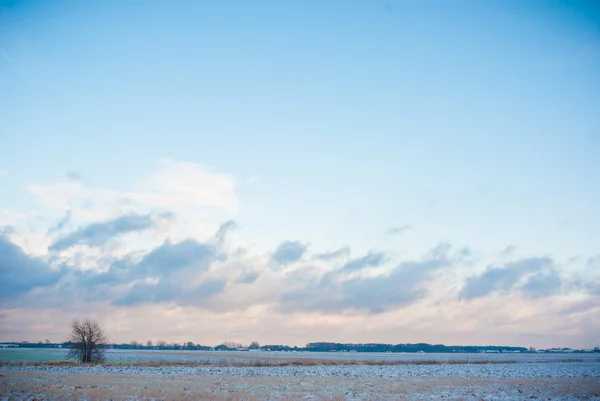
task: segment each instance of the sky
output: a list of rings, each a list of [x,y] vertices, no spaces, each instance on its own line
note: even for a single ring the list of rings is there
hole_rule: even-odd
[[[113,342],[147,341],[188,342],[215,345],[225,342],[302,345],[315,341],[495,345],[597,347],[600,326],[600,7],[596,1],[256,1],[153,1],[0,1],[0,341],[64,341],[73,318],[97,318]]]

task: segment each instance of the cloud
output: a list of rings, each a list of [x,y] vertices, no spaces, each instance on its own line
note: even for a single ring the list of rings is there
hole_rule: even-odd
[[[162,205],[170,210],[184,206],[200,206],[220,209],[232,213],[238,212],[238,203],[235,191],[235,183],[232,175],[213,172],[211,168],[201,164],[188,162],[177,162],[167,159],[161,161],[159,170],[145,188],[141,191],[124,195],[130,200],[137,203],[146,204]]]
[[[174,243],[168,240],[142,255],[136,252],[129,254],[113,257],[107,257],[104,263],[107,267],[102,271],[92,269],[83,271],[74,266],[69,269],[69,275],[65,275],[58,286],[64,290],[66,285],[73,287],[70,291],[80,293],[74,295],[98,301],[107,301],[117,306],[139,304],[149,302],[161,302],[166,301],[189,302],[182,296],[192,291],[194,284],[207,278],[203,277],[214,262],[226,260],[226,256],[213,243],[202,243],[192,239],[187,239],[182,241]],[[54,293],[55,298],[64,298],[62,293]],[[146,290],[146,295],[142,294]]]
[[[173,300],[181,293],[181,289],[179,285],[173,285],[173,283],[166,281],[168,282],[160,282],[156,284],[144,283],[137,283],[132,286],[130,290],[111,303],[115,306],[132,306],[147,303],[159,303]]]
[[[479,275],[469,277],[460,292],[459,297],[466,300],[478,298],[497,292],[501,293],[510,291],[524,276],[533,273],[540,272],[541,270],[553,267],[553,260],[547,257],[521,259],[515,262],[511,262],[499,267],[495,267],[489,266],[486,271]],[[533,281],[528,291],[540,291],[539,284]]]
[[[129,306],[147,303],[172,301],[181,304],[192,304],[198,301],[198,297],[209,294],[208,287],[194,286],[202,274],[207,272],[213,262],[220,261],[224,258],[213,245],[199,242],[193,239],[187,239],[176,243],[168,241],[146,253],[137,263],[130,257],[125,257],[113,260],[107,272],[86,271],[78,273],[77,280],[79,286],[87,291],[97,290],[115,306]],[[102,292],[102,286],[107,286],[113,290]],[[204,277],[204,281],[212,279]]]
[[[351,260],[344,265],[342,269],[349,271],[354,271],[361,270],[367,267],[377,267],[382,265],[387,261],[387,257],[385,253],[379,252],[369,252],[368,254],[360,258],[355,259]]]
[[[72,171],[68,171],[65,175],[65,176],[69,181],[73,181],[78,182],[83,180],[83,176],[80,174],[76,172]]]
[[[562,308],[558,312],[558,314],[565,315],[570,315],[582,313],[592,310],[600,308],[600,303],[598,297],[591,297],[583,300],[577,301],[574,303]],[[599,292],[594,295],[600,295],[600,290]]]
[[[313,258],[318,260],[329,261],[335,259],[342,258],[346,258],[349,256],[350,252],[350,248],[346,246],[334,251],[322,253],[317,254],[313,255]]]
[[[57,240],[50,245],[49,250],[54,251],[62,251],[74,246],[83,244],[92,247],[100,247],[109,241],[123,234],[126,234],[131,232],[147,230],[156,226],[156,222],[153,216],[149,214],[143,215],[129,214],[108,221],[92,223],[77,230]],[[61,220],[58,225],[60,228],[63,225]],[[166,218],[170,215],[162,215]],[[68,221],[68,214],[65,221]]]
[[[401,234],[412,229],[413,227],[410,225],[406,225],[402,226],[398,226],[389,228],[386,232],[389,235],[396,235]]]
[[[277,264],[283,265],[292,263],[300,260],[305,253],[307,249],[307,245],[303,244],[298,241],[285,241],[278,246],[271,256],[271,261]]]
[[[595,332],[575,320],[597,323],[594,319],[600,294],[600,280],[592,277],[600,259],[592,259],[579,274],[576,268],[585,265],[588,254],[569,269],[553,264],[542,268],[512,269],[504,262],[527,250],[490,255],[492,262],[484,272],[470,270],[473,257],[486,258],[481,248],[474,253],[442,243],[425,254],[398,261],[393,254],[374,251],[352,255],[348,246],[313,254],[310,240],[278,242],[270,249],[260,244],[260,239],[232,235],[238,205],[233,177],[199,164],[164,161],[157,172],[125,191],[91,188],[74,176],[55,184],[30,186],[40,208],[13,211],[0,210],[0,224],[11,224],[15,229],[0,228],[0,316],[0,338],[16,327],[26,340],[43,338],[47,326],[59,333],[66,327],[60,319],[88,311],[105,319],[111,332],[128,340],[141,331],[154,340],[162,337],[170,342],[194,332],[206,339],[242,336],[282,339],[286,342],[333,335],[352,341],[362,341],[365,335],[393,341],[401,331],[409,341],[435,341],[440,332],[452,340],[480,342],[488,338],[517,342],[514,327],[520,321],[519,332],[551,333],[552,339],[572,340],[555,332]],[[493,292],[502,296],[481,298],[476,302],[461,302],[455,294],[459,291],[477,299]],[[169,210],[178,216],[166,225],[157,212]],[[48,246],[66,247],[67,251],[47,254]],[[138,216],[122,226],[114,222],[128,216]],[[406,227],[391,227],[390,235],[406,231]],[[569,305],[573,307],[567,316],[556,313]],[[474,282],[481,284],[478,292],[467,286]],[[198,330],[197,321],[211,321]],[[397,255],[410,254],[410,250],[399,249]],[[39,325],[40,317],[50,324]],[[36,318],[20,325],[29,316]],[[578,281],[568,281],[577,274]],[[272,268],[276,265],[294,268]]]
[[[224,241],[227,234],[231,231],[237,228],[238,228],[238,226],[234,221],[230,220],[221,225],[215,235],[217,241],[222,242]]]
[[[245,272],[236,278],[235,282],[241,284],[251,284],[255,281],[260,277],[260,273],[255,271],[248,271],[250,272]]]
[[[206,280],[190,292],[191,297],[188,297],[190,303],[195,304],[200,303],[204,300],[216,294],[222,293],[224,291],[226,284],[226,280],[220,279],[215,278]]]
[[[2,242],[0,248],[0,271],[3,288],[2,295],[11,296],[12,304],[22,304],[26,300],[19,297],[34,288],[44,288],[27,299],[26,304],[38,303],[59,306],[75,302],[107,302],[115,306],[129,306],[147,303],[172,301],[182,305],[197,305],[205,299],[221,291],[226,287],[227,279],[222,277],[213,277],[207,272],[213,263],[226,261],[228,256],[220,244],[236,224],[232,221],[227,221],[220,226],[216,234],[205,243],[189,238],[176,242],[167,239],[163,243],[148,250],[128,251],[126,246],[115,252],[108,250],[97,253],[91,249],[76,252],[67,258],[54,254],[49,255],[48,261],[31,257],[6,237],[8,230],[2,230]],[[95,247],[100,247],[112,239],[128,233],[148,230],[157,226],[162,220],[173,218],[170,213],[156,214],[127,214],[108,221],[90,223],[57,239],[49,246],[49,250],[65,250],[79,244]],[[73,216],[69,211],[58,223],[49,230],[50,235],[63,229]],[[95,262],[86,270],[82,270],[80,260],[90,258]],[[242,278],[249,283],[254,282],[257,272]]]
[[[513,254],[516,250],[516,247],[513,245],[509,245],[500,253],[505,256],[509,256]]]
[[[600,254],[593,256],[588,258],[586,263],[588,268],[600,268]]]
[[[12,226],[8,225],[6,226],[0,227],[0,235],[5,235],[7,236],[12,234],[16,232],[15,228]]]
[[[533,298],[540,298],[554,295],[560,292],[563,286],[563,280],[555,269],[550,269],[552,270],[536,273],[530,277],[529,277],[521,289],[525,294]]]
[[[585,289],[591,294],[594,295],[600,296],[600,278],[595,278],[597,279],[588,282],[584,284]]]
[[[160,161],[156,172],[144,180],[140,185],[126,191],[119,191],[86,187],[82,181],[67,179],[47,184],[27,185],[27,190],[36,197],[39,203],[44,209],[67,210],[72,209],[75,215],[83,224],[114,217],[116,212],[120,214],[143,214],[158,210],[168,210],[178,214],[189,216],[196,213],[205,214],[207,210],[223,219],[229,218],[231,214],[237,212],[238,204],[233,175],[216,172],[203,164],[187,162],[177,162],[168,159]]]
[[[8,175],[8,170],[4,169],[0,169],[0,177],[3,176],[4,176]]]
[[[63,229],[69,222],[71,218],[71,210],[69,210],[64,217],[60,220],[55,225],[48,229],[47,234],[50,235],[54,234],[63,230]]]
[[[137,283],[127,292],[115,300],[112,305],[124,307],[152,303],[157,303],[174,302],[179,305],[183,306],[192,305],[202,305],[204,301],[212,296],[223,292],[226,285],[226,281],[222,279],[207,279],[197,286],[190,289],[186,287],[179,282],[170,280],[160,280],[155,283]]]
[[[114,306],[121,307],[153,303],[172,302],[179,305],[197,305],[212,292],[202,283],[223,279],[211,277],[209,270],[214,262],[226,260],[226,255],[222,255],[211,243],[201,243],[190,238],[176,243],[166,242],[141,256],[134,254],[112,260],[107,271],[99,272],[95,270],[73,270],[72,275],[59,282],[60,286],[51,297],[65,300],[67,291],[71,298],[88,301],[107,302]],[[216,288],[214,282],[210,288]]]
[[[54,285],[61,277],[63,273],[60,270],[51,268],[46,262],[39,258],[31,257],[24,253],[22,249],[13,243],[6,237],[0,233],[0,299],[9,299],[27,293],[37,287],[46,287]]]
[[[416,261],[406,261],[397,265],[389,272],[373,276],[348,279],[336,272],[330,272],[326,274],[319,280],[302,288],[289,291],[282,295],[280,308],[285,311],[318,311],[328,313],[339,313],[349,309],[358,310],[365,310],[372,313],[379,313],[412,303],[426,296],[428,292],[423,286],[432,276],[436,271],[452,265],[456,260],[450,254],[450,247],[446,244],[442,244],[432,249],[420,259]],[[378,257],[372,260],[382,260]]]
[[[143,258],[135,268],[141,270],[145,274],[159,274],[167,271],[171,271],[189,267],[205,270],[207,269],[216,256],[216,251],[213,246],[197,242],[196,240],[189,239],[173,244],[167,241],[162,245],[154,249]]]

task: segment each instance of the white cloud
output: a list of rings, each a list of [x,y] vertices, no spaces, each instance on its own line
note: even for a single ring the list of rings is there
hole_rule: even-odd
[[[120,213],[136,211],[141,212],[150,209],[160,208],[173,211],[183,207],[204,208],[210,208],[230,213],[236,213],[238,209],[238,202],[235,190],[235,182],[232,175],[214,172],[209,168],[201,164],[186,162],[177,162],[170,160],[161,160],[159,170],[139,188],[131,191],[119,192],[108,189],[99,189],[87,187],[80,182],[70,180],[42,185],[31,185],[27,187],[30,192],[37,197],[42,206],[64,211],[72,209],[84,215],[88,211],[93,214],[88,216],[92,219],[95,213],[98,218],[105,218],[116,213]]]
[[[296,243],[284,260],[291,262],[280,269],[271,268],[276,246],[268,247],[258,239],[245,237],[243,231],[218,231],[219,225],[233,218],[238,209],[234,178],[229,174],[216,172],[201,164],[163,160],[156,171],[138,186],[122,191],[105,188],[94,188],[80,181],[69,180],[27,186],[28,191],[38,202],[38,210],[0,211],[0,223],[16,227],[9,239],[27,254],[53,264],[66,263],[82,271],[63,276],[58,284],[70,290],[62,292],[53,287],[36,288],[37,303],[49,308],[44,328],[33,332],[18,303],[1,309],[0,327],[11,327],[11,333],[30,333],[22,339],[34,340],[62,330],[64,309],[73,316],[84,303],[106,321],[114,341],[144,340],[139,332],[155,340],[180,341],[195,338],[200,342],[214,344],[227,340],[301,344],[310,340],[397,342],[397,332],[405,333],[402,341],[476,343],[485,341],[526,345],[523,338],[535,339],[540,330],[558,333],[551,339],[565,345],[588,344],[587,334],[568,332],[568,324],[584,328],[583,318],[597,312],[587,310],[562,316],[559,311],[576,306],[570,298],[554,295],[544,299],[530,299],[513,290],[490,292],[464,303],[458,296],[466,280],[484,266],[478,255],[479,266],[472,266],[460,250],[461,264],[452,259],[448,266],[421,276],[423,264],[398,259],[388,252],[389,257],[357,257],[367,268],[343,269],[350,259],[351,247],[345,247],[324,253],[311,252],[304,243]],[[113,222],[112,227],[126,214],[162,216],[164,212],[173,213],[142,230],[125,230],[101,243],[78,241],[75,246],[47,254],[48,246],[64,236],[88,232],[91,224]],[[120,280],[102,285],[98,272],[109,273],[109,265],[116,260],[138,262],[160,246],[174,250],[173,255],[163,252],[159,263],[168,273],[158,270],[147,276],[121,279],[118,272],[112,275]],[[337,308],[280,308],[287,292],[314,288],[314,299],[300,298],[301,305],[318,301],[317,297],[345,290],[345,297]],[[133,288],[135,282],[141,289],[152,287],[161,300],[148,300],[134,293],[119,306],[111,305],[117,295]],[[201,270],[194,264],[199,242],[219,248],[210,262]],[[179,295],[169,298],[169,291],[189,288],[209,291],[198,303]],[[166,255],[182,264],[181,248],[190,250],[190,268],[171,271]],[[48,230],[66,215],[68,219],[68,230]],[[73,289],[79,278],[90,280],[87,288]],[[211,328],[189,324],[198,321],[211,320]],[[590,295],[584,292],[578,303],[589,301]],[[8,330],[0,330],[0,340],[8,338]],[[397,294],[410,294],[416,289],[414,296],[398,299]],[[127,316],[134,316],[136,325],[130,325]],[[279,243],[289,243],[293,238],[281,238]],[[465,323],[459,328],[455,327],[456,320]],[[410,281],[413,272],[419,280]],[[530,337],[518,337],[516,331]]]
[[[238,209],[238,203],[233,175],[216,172],[202,164],[164,159],[159,162],[157,170],[135,187],[120,192],[109,188],[95,188],[81,181],[64,178],[56,182],[30,185],[25,188],[37,199],[39,210],[22,211],[21,219],[17,221],[6,213],[0,220],[15,226],[20,235],[19,243],[29,252],[44,256],[48,245],[64,234],[51,229],[65,214],[69,215],[69,227],[74,230],[91,224],[113,220],[128,214],[148,215],[166,212],[172,214],[172,218],[145,231],[124,235],[102,247],[102,253],[106,258],[119,257],[132,252],[145,252],[168,239],[178,242],[187,238],[204,239],[212,236],[222,222],[234,216]],[[76,249],[54,251],[55,256],[60,255],[60,260],[86,268],[98,266],[94,261],[96,251],[87,246],[81,246]],[[44,216],[43,220],[35,218],[35,213]]]
[[[236,213],[238,209],[238,202],[235,190],[235,182],[232,175],[214,172],[208,167],[201,164],[186,162],[177,162],[167,159],[161,161],[159,169],[141,191],[127,194],[124,196],[133,202],[146,203],[167,208],[175,208],[183,206],[192,206],[213,208],[231,213]]]
[[[9,226],[15,226],[21,224],[27,218],[27,214],[20,212],[9,210],[0,210],[0,227]]]
[[[8,170],[4,169],[0,169],[0,177],[3,176],[4,176],[8,175]]]

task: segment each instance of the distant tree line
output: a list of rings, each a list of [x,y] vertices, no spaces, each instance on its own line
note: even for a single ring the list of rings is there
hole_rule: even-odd
[[[319,342],[315,343],[309,343],[304,350],[308,351],[329,352],[394,352],[392,353],[404,352],[408,353],[415,352],[440,353],[450,353],[454,352],[465,353],[470,353],[488,350],[492,350],[500,352],[505,351],[515,351],[524,352],[529,349],[522,347],[498,346],[448,346],[440,344],[415,343],[395,344],[365,343],[353,344]]]
[[[206,351],[210,350],[221,351],[231,351],[248,350],[300,352],[377,352],[381,353],[388,352],[396,353],[403,352],[409,353],[413,352],[440,353],[473,353],[485,351],[528,352],[529,348],[521,347],[499,346],[451,346],[439,344],[416,343],[396,344],[370,343],[348,343],[318,342],[310,343],[303,347],[273,344],[260,346],[257,342],[252,342],[248,347],[238,343],[227,342],[213,347],[190,342],[182,343],[168,343],[164,341],[158,341],[154,343],[152,341],[142,342],[133,341],[129,343],[116,343],[103,345],[104,348],[121,349],[187,350]],[[18,347],[25,348],[72,348],[71,342],[53,343],[47,340],[38,342],[29,342],[25,341],[11,343]],[[600,347],[594,347],[593,352],[600,352]]]

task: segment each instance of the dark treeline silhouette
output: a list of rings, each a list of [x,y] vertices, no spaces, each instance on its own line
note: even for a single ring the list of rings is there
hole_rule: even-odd
[[[414,343],[416,344],[383,344],[377,343],[355,344],[333,343],[321,342],[307,344],[305,350],[311,351],[328,352],[378,352],[382,353],[389,352],[417,352],[440,353],[458,352],[465,353],[488,351],[524,352],[529,349],[522,347],[500,346],[448,346],[440,344]]]
[[[167,343],[163,341],[140,343],[134,341],[130,343],[115,344],[105,344],[105,348],[113,349],[146,350],[184,350],[207,351],[247,351],[258,350],[262,351],[313,352],[374,352],[383,353],[387,352],[398,353],[402,352],[411,353],[415,352],[438,353],[472,353],[489,351],[506,352],[528,352],[532,350],[524,347],[500,346],[450,346],[439,344],[415,343],[400,344],[362,343],[355,344],[349,343],[317,342],[308,344],[304,347],[272,344],[260,346],[256,341],[247,346],[233,343],[224,343],[217,346],[206,346],[190,342],[184,343]],[[23,348],[70,348],[71,343],[67,342],[58,343],[44,342],[25,342],[0,343],[6,345]],[[592,350],[586,351],[600,352],[600,347],[596,347]]]

